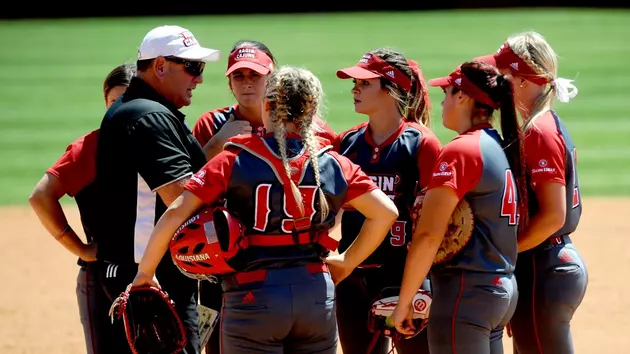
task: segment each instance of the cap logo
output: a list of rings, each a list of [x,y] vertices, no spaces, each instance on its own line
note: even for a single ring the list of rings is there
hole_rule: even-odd
[[[368,63],[372,56],[371,54],[365,54],[359,62],[362,63]]]
[[[511,67],[515,70],[518,71],[518,62],[513,62],[515,63],[511,63],[510,66]]]
[[[395,73],[392,69],[391,71],[386,72],[386,76],[387,75],[393,78],[395,77]]]
[[[455,83],[456,85],[461,86],[462,78],[457,78],[456,80],[455,78]]]
[[[183,38],[183,42],[184,46],[188,47],[198,45],[200,44],[198,42],[192,33],[188,31],[186,31],[179,34]]]
[[[235,58],[236,59],[240,59],[245,58],[254,59],[256,58],[255,54],[255,50],[250,48],[242,48],[237,51]]]

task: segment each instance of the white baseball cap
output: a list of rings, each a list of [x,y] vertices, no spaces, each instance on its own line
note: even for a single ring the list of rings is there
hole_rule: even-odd
[[[146,34],[138,50],[138,60],[152,59],[161,56],[172,56],[184,59],[197,60],[208,62],[217,62],[220,58],[220,51],[215,49],[205,48],[200,45],[192,33],[188,30],[179,26],[165,25],[153,29]]]

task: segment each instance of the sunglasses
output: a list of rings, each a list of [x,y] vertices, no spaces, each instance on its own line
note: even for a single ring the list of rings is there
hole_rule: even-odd
[[[202,75],[205,67],[205,63],[198,61],[191,61],[175,57],[165,57],[164,56],[165,60],[181,64],[183,64],[186,72],[191,75],[195,77]]]

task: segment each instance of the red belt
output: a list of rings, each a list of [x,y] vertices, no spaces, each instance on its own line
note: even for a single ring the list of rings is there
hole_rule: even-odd
[[[242,272],[236,273],[232,275],[235,279],[238,284],[241,285],[257,282],[261,282],[265,281],[268,269],[262,269],[246,272]],[[303,266],[309,273],[313,274],[324,273],[328,273],[329,271],[327,264],[323,263],[310,263]]]
[[[298,233],[296,238],[290,234],[264,234],[246,235],[248,246],[260,246],[265,247],[298,245],[303,245],[313,243],[318,243],[324,247],[332,251],[336,250],[338,245],[338,241],[330,237],[327,231],[314,234],[314,239],[311,239],[311,232],[301,232],[303,233]]]

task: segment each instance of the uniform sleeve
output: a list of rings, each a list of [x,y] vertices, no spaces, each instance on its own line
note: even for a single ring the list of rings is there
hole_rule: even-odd
[[[193,172],[190,158],[183,142],[177,133],[176,128],[170,119],[178,119],[168,117],[165,113],[154,113],[141,118],[131,129],[130,134],[132,150],[134,154],[139,174],[153,191],[180,179],[190,176]]]
[[[433,172],[428,186],[428,190],[444,186],[452,188],[460,199],[464,197],[464,195],[475,187],[481,178],[483,166],[479,144],[479,139],[475,136],[465,136],[457,138],[445,146],[440,153],[434,166]]]
[[[76,196],[80,191],[91,183],[95,179],[96,173],[96,154],[98,139],[98,131],[96,130],[78,139],[68,146],[64,154],[46,171],[59,179],[65,193],[72,197]]]
[[[195,137],[202,147],[206,145],[214,135],[213,122],[213,116],[212,112],[206,112],[198,119],[193,128],[192,132]]]
[[[437,159],[439,154],[442,149],[442,146],[438,138],[434,135],[425,135],[420,142],[418,158],[417,162],[420,175],[419,176],[419,191],[427,187],[431,178],[435,165]]]
[[[373,182],[371,178],[362,171],[359,165],[355,164],[345,157],[336,153],[331,153],[339,163],[343,172],[344,177],[347,183],[348,187],[344,204],[345,204],[358,197],[373,190],[378,189],[378,186]]]
[[[566,152],[564,142],[559,133],[543,128],[543,131],[536,126],[534,126],[527,131],[525,138],[526,161],[532,184],[547,182],[557,182],[566,185],[565,174],[565,164]]]
[[[209,161],[195,174],[191,178],[183,188],[189,191],[202,200],[204,204],[211,204],[224,194],[228,187],[232,171],[237,154],[233,148],[224,150]]]

